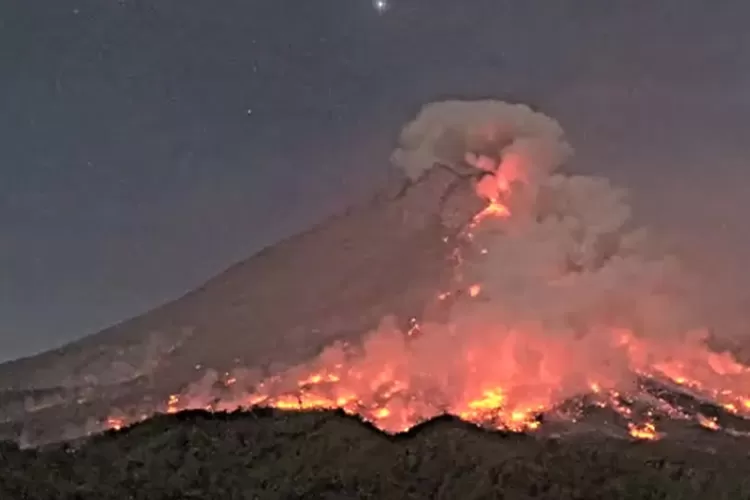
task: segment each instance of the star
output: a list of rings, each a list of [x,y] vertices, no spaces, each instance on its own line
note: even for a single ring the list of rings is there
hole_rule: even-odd
[[[388,0],[373,0],[373,6],[378,13],[382,14],[389,9],[389,5]]]

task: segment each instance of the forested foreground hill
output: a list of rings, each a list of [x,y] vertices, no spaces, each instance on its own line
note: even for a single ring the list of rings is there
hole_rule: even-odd
[[[644,443],[590,436],[555,440],[485,431],[449,418],[439,418],[396,437],[387,436],[355,418],[336,412],[289,413],[263,409],[229,414],[190,412],[158,417],[118,432],[112,431],[78,443],[24,451],[6,442],[0,456],[0,499],[203,499],[350,499],[355,498],[472,499],[497,498],[512,499],[543,498],[553,500],[578,499],[689,499],[736,500],[750,498],[750,457],[738,448],[715,452],[697,450],[687,444],[670,441]]]

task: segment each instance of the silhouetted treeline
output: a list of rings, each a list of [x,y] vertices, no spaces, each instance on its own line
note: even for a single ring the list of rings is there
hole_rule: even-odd
[[[218,414],[191,412],[157,417],[124,430],[96,436],[76,444],[66,444],[34,450],[21,450],[12,443],[0,443],[0,499],[18,500],[25,499],[203,499],[348,499],[363,498],[396,499],[613,499],[737,500],[750,498],[750,458],[735,448],[724,453],[695,450],[677,442],[637,443],[601,437],[553,439],[485,431],[452,419],[440,418],[417,427],[404,435],[389,437],[363,422],[336,412],[285,413],[268,409],[244,413]]]

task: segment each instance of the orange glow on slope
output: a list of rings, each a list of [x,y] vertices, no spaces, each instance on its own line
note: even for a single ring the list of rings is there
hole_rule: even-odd
[[[127,425],[125,419],[113,417],[108,417],[106,423],[107,429],[116,430],[120,430]]]
[[[474,227],[479,224],[485,219],[492,217],[508,218],[511,214],[507,206],[493,199],[486,207],[475,216],[470,227]]]
[[[716,419],[707,417],[701,414],[697,414],[697,420],[700,425],[708,429],[715,431],[721,429]]]
[[[637,439],[646,440],[658,440],[661,436],[656,430],[655,424],[648,422],[641,425],[629,424],[629,432],[632,437]]]
[[[170,395],[167,404],[167,413],[171,414],[176,413],[180,410],[181,407],[180,402],[180,397],[174,394]]]
[[[623,403],[619,383],[634,378],[634,374],[668,381],[711,398],[732,413],[750,416],[750,369],[728,353],[713,353],[700,342],[672,342],[641,338],[632,330],[617,326],[603,327],[597,344],[591,346],[570,338],[545,335],[534,324],[522,329],[512,329],[471,318],[455,331],[433,325],[424,327],[411,317],[406,333],[387,326],[379,328],[368,347],[369,357],[346,356],[343,347],[325,351],[315,366],[297,368],[282,376],[272,377],[255,386],[250,393],[241,393],[236,378],[227,376],[223,386],[235,392],[226,407],[263,405],[288,410],[341,409],[348,413],[360,415],[383,430],[394,432],[406,430],[422,420],[444,413],[451,413],[471,422],[514,431],[534,431],[540,427],[539,414],[552,410],[567,398],[589,392],[597,395],[597,405],[610,408],[627,421],[629,435],[636,439],[655,440],[662,436],[652,420],[643,421],[628,404]],[[514,215],[499,198],[508,194],[511,186],[524,180],[518,161],[510,159],[501,164],[500,174],[485,177],[477,186],[477,193],[488,202],[469,224],[467,238],[486,221],[511,219]],[[440,335],[461,339],[462,352],[438,346],[433,348],[441,358],[419,358],[417,346],[436,344]],[[192,407],[204,407],[206,403],[171,395],[165,404],[169,414]],[[580,365],[601,352],[609,353],[612,362],[593,366],[585,379],[580,379]],[[707,429],[720,429],[716,421],[699,414],[690,417]],[[451,364],[452,373],[462,373],[461,380],[439,378],[442,364]],[[482,282],[462,287],[473,298],[483,293]],[[109,428],[121,428],[125,422],[111,417],[106,424]],[[453,290],[434,295],[440,302],[454,296]],[[425,381],[421,373],[430,373],[435,380]]]

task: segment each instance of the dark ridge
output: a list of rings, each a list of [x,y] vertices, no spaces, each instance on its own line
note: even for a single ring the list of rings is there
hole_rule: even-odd
[[[448,414],[445,414],[423,421],[403,432],[395,434],[391,436],[395,441],[406,440],[410,440],[416,437],[433,433],[438,433],[451,431],[462,432],[473,432],[480,430],[489,438],[504,438],[502,439],[515,438],[521,440],[531,438],[528,434],[486,427],[463,420],[460,417]]]
[[[478,499],[482,498],[571,500],[576,499],[661,499],[750,498],[750,459],[744,447],[728,447],[719,454],[698,450],[677,442],[636,443],[602,436],[579,439],[547,439],[485,430],[450,416],[437,417],[397,436],[386,435],[361,419],[338,411],[291,412],[257,407],[251,411],[222,412],[192,411],[158,416],[117,432],[108,432],[77,443],[65,443],[38,449],[21,449],[13,443],[0,442],[0,462],[3,468],[0,499],[124,499],[249,498],[268,499],[343,498]]]

